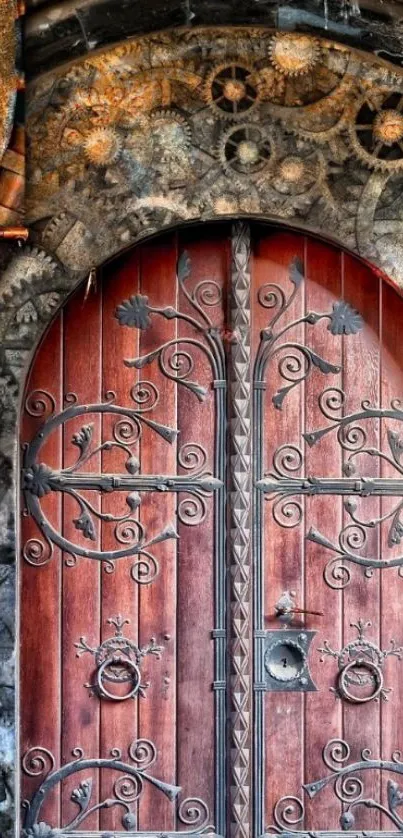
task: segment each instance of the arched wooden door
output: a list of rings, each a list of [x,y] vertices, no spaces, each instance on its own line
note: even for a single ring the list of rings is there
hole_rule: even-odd
[[[266,832],[284,835],[339,834],[350,828],[356,836],[403,831],[403,734],[400,701],[403,682],[403,629],[400,618],[403,518],[403,407],[403,366],[398,353],[403,301],[392,288],[354,258],[337,249],[295,233],[238,223],[172,233],[125,254],[103,270],[95,292],[78,291],[54,322],[35,355],[22,407],[21,610],[21,794],[26,838],[52,838],[56,834],[83,835],[206,833],[256,838]]]

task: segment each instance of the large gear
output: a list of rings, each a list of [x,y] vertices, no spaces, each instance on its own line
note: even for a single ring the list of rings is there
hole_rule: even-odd
[[[210,73],[206,79],[204,95],[207,103],[223,118],[231,120],[238,120],[250,115],[259,103],[261,97],[259,86],[256,81],[256,74],[252,72],[250,68],[237,62],[217,65]]]
[[[272,139],[264,128],[253,123],[248,123],[233,126],[224,133],[219,144],[219,154],[224,170],[229,170],[244,175],[252,175],[263,170],[273,160],[274,148]]]
[[[349,125],[349,134],[351,147],[355,155],[365,164],[371,168],[387,172],[395,172],[403,170],[403,91],[386,91],[374,101],[368,96],[359,99],[351,113]]]
[[[259,70],[259,86],[263,98],[273,104],[287,108],[305,108],[328,99],[331,94],[337,91],[346,80],[354,78],[354,67],[348,68],[353,61],[347,51],[333,48],[323,49],[317,40],[309,36],[288,33],[272,36],[269,49],[270,63]]]

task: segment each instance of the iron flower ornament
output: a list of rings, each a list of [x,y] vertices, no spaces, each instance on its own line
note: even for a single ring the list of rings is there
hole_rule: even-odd
[[[363,327],[363,317],[345,301],[341,300],[333,304],[333,310],[329,317],[329,321],[328,330],[334,335],[356,335]]]
[[[124,300],[121,304],[117,306],[116,315],[120,325],[132,327],[144,330],[151,324],[150,313],[151,310],[148,304],[148,296],[138,294],[131,296],[128,300]]]

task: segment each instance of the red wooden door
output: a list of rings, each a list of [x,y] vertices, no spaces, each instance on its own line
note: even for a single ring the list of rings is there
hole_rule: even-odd
[[[225,535],[223,390],[213,388],[212,380],[225,378],[208,332],[210,314],[218,331],[223,321],[229,248],[228,237],[211,231],[208,246],[194,234],[168,237],[134,251],[105,269],[97,293],[87,298],[81,288],[52,325],[38,351],[27,384],[22,416],[23,462],[26,507],[22,515],[21,610],[21,677],[22,797],[31,801],[26,822],[29,828],[40,821],[75,830],[185,831],[203,829],[222,817],[224,788],[217,796],[214,777],[224,776],[223,718],[225,714],[224,555],[214,529]],[[183,261],[176,279],[176,262],[185,249],[192,272]],[[42,783],[42,798],[33,797]],[[45,776],[53,778],[48,791]]]
[[[258,832],[313,834],[351,830],[355,835],[403,831],[401,782],[403,742],[401,692],[403,685],[403,625],[400,615],[402,559],[402,412],[403,374],[399,337],[403,301],[391,287],[354,258],[324,244],[285,232],[271,235],[262,230],[255,238],[252,298],[255,302],[255,428],[260,430],[255,442],[255,560],[257,571],[255,588],[256,680],[268,691],[255,691],[255,806]]]
[[[300,234],[243,226],[190,229],[138,247],[104,268],[95,294],[75,293],[52,325],[33,359],[22,408],[21,623],[21,784],[28,838],[50,838],[53,829],[78,835],[120,831],[167,834],[210,831],[245,838],[267,832],[305,834],[353,830],[354,835],[403,830],[399,776],[403,771],[399,694],[403,676],[399,606],[402,534],[402,366],[399,356],[399,331],[403,302],[394,290],[355,258]]]

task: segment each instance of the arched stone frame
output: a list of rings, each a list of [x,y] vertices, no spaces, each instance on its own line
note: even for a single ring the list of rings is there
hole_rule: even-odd
[[[6,836],[14,834],[13,780],[15,722],[14,673],[16,531],[19,399],[31,356],[57,310],[90,271],[135,243],[178,224],[242,216],[275,222],[319,235],[356,252],[382,271],[399,290],[403,285],[403,250],[400,242],[403,164],[399,149],[391,162],[358,145],[355,119],[369,96],[379,131],[400,131],[399,119],[389,122],[381,114],[398,109],[403,98],[403,74],[337,44],[305,36],[281,36],[265,29],[234,29],[165,33],[124,44],[40,79],[31,91],[29,132],[34,142],[29,158],[28,218],[34,243],[30,246],[3,245],[0,254],[0,412],[0,485],[2,541],[0,555],[0,714],[0,831]],[[127,87],[152,89],[125,130],[121,128],[120,115],[129,112],[121,75],[127,75]],[[202,109],[207,126],[212,170],[206,182],[199,134],[188,122]],[[125,173],[139,159],[127,153],[126,140],[132,141],[137,129],[136,154],[151,154],[151,165],[136,168],[128,187]],[[164,134],[174,140],[162,164],[153,144]],[[218,76],[218,89],[230,81],[224,117],[214,100]],[[239,81],[247,89],[247,112],[234,112],[232,104],[241,102]],[[244,156],[227,152],[227,143],[231,149],[245,142]],[[170,184],[182,167],[187,176],[180,185]],[[153,99],[155,90],[166,94],[166,102]],[[246,124],[257,130],[257,134],[242,134]],[[267,104],[268,86],[277,100]],[[184,110],[187,95],[191,104],[190,115]],[[108,124],[95,124],[100,112]],[[67,156],[61,144],[67,130]],[[257,156],[253,143],[264,147]],[[277,101],[287,94],[287,106]],[[305,91],[310,103],[301,104]],[[171,91],[182,97],[178,105]],[[352,165],[347,155],[355,149]]]

